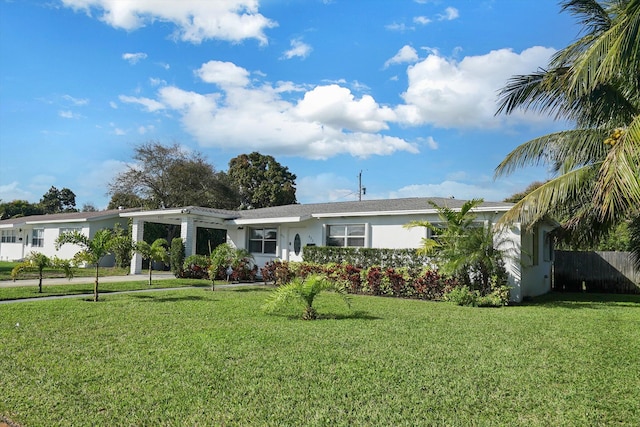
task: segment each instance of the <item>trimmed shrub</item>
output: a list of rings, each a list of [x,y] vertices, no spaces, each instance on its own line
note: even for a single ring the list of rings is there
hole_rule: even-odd
[[[177,237],[171,240],[170,255],[170,267],[172,272],[175,276],[177,278],[183,277],[184,271],[185,252],[185,248],[182,237]]]
[[[304,260],[307,262],[326,265],[331,263],[342,264],[349,264],[366,269],[375,266],[399,268],[421,269],[430,263],[430,257],[419,254],[417,249],[394,249],[339,247],[328,247],[312,246],[304,248]]]
[[[208,270],[210,266],[210,258],[206,256],[202,255],[191,255],[186,258],[183,264],[183,277],[187,278],[204,279],[208,279],[209,275]]]

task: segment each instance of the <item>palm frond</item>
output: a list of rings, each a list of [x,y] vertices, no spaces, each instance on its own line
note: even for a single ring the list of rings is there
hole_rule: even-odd
[[[607,130],[587,129],[577,129],[548,134],[523,143],[507,155],[503,161],[495,168],[494,178],[511,174],[517,169],[528,166],[549,165],[553,172],[567,171],[590,163],[599,159],[604,159],[607,153],[607,147],[602,143],[608,134]]]
[[[517,203],[499,219],[499,225],[506,225],[518,222],[528,227],[550,215],[563,210],[565,204],[582,198],[589,192],[592,179],[600,164],[596,163],[578,168],[548,181],[530,193]]]
[[[636,210],[640,204],[640,115],[638,115],[615,145],[611,147],[606,158],[602,163],[599,172],[598,180],[595,187],[594,204],[599,207],[600,218],[604,220],[623,217],[631,210]]]

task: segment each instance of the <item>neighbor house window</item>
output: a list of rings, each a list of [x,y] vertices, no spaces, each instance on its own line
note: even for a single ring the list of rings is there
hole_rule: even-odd
[[[2,230],[1,233],[1,237],[0,242],[5,243],[15,243],[17,238],[15,230]]]
[[[249,234],[249,250],[251,253],[266,254],[276,254],[277,240],[277,229],[273,228],[251,228]]]
[[[32,246],[37,247],[43,247],[44,245],[44,229],[33,229],[32,234]]]
[[[348,247],[365,247],[365,224],[357,224],[355,225],[327,225],[327,246]]]

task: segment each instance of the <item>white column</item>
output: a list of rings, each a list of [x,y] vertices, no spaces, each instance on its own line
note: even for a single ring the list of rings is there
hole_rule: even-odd
[[[137,219],[133,219],[132,226],[132,243],[135,245],[138,241],[143,241],[144,229],[144,221]],[[130,268],[130,274],[140,274],[142,270],[142,256],[138,252],[134,252],[132,258]]]
[[[185,246],[185,256],[187,257],[196,253],[196,229],[193,218],[186,216],[182,218],[181,225],[181,231],[180,236],[182,239]]]

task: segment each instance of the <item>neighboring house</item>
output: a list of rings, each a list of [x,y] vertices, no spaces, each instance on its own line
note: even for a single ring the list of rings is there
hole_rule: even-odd
[[[80,249],[77,245],[65,244],[57,251],[55,247],[56,240],[61,233],[77,231],[92,238],[96,231],[106,228],[113,229],[116,223],[120,223],[126,231],[127,220],[120,217],[128,210],[107,210],[109,211],[64,213],[56,214],[27,216],[0,221],[0,260],[14,261],[22,259],[31,252],[38,252],[50,257],[56,256],[63,259],[71,259]],[[111,255],[103,259],[102,264],[106,266],[114,265],[114,259]]]
[[[109,211],[121,218],[122,223],[132,219],[132,236],[134,241],[142,240],[145,222],[180,225],[180,236],[184,239],[187,256],[195,252],[197,227],[226,230],[228,243],[235,247],[250,250],[259,266],[273,259],[296,261],[303,260],[304,248],[309,245],[378,248],[416,248],[420,246],[422,238],[429,237],[427,229],[422,227],[408,229],[403,226],[413,220],[427,220],[434,223],[439,221],[438,212],[428,203],[433,200],[437,205],[458,209],[464,204],[463,200],[440,198],[409,198],[332,203],[291,205],[240,211],[233,211],[196,207],[190,207],[145,211]],[[517,223],[504,232],[508,240],[511,255],[506,261],[509,274],[509,282],[512,287],[511,300],[521,301],[523,297],[540,295],[550,290],[553,253],[552,242],[548,234],[556,225],[550,222],[539,224],[530,231],[523,230]],[[494,225],[502,215],[512,207],[511,203],[485,202],[474,210],[479,224]],[[135,254],[132,260],[131,273],[141,272],[142,260],[139,254]],[[0,259],[13,259],[4,248],[5,243],[0,243]],[[16,229],[12,223],[0,220],[0,230]],[[46,228],[64,227],[66,223],[51,221]],[[110,218],[115,223],[117,218]]]

